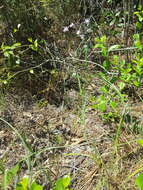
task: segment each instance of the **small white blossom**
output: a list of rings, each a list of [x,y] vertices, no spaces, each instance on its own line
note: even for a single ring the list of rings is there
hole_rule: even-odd
[[[64,27],[63,32],[65,32],[69,31],[69,29],[66,25],[66,27]]]
[[[21,26],[21,24],[18,24],[17,26],[18,30]]]
[[[44,17],[44,20],[48,20],[47,17]]]
[[[87,33],[91,33],[92,31],[93,30],[89,28],[88,30],[87,28]]]
[[[68,26],[71,28],[75,26],[74,23],[72,23]]]
[[[85,49],[89,47],[86,45],[83,46]]]
[[[84,23],[89,24],[90,22],[90,18],[86,18],[84,22]]]
[[[80,38],[83,40],[85,36],[82,34],[81,33]]]
[[[79,29],[76,33],[78,35],[81,33]]]

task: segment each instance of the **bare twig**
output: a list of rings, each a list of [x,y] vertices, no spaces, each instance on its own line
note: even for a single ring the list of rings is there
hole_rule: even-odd
[[[127,51],[132,51],[137,49],[137,47],[125,47],[127,48],[123,48],[115,49],[109,52],[114,52]],[[94,51],[94,53],[101,53],[103,51]]]

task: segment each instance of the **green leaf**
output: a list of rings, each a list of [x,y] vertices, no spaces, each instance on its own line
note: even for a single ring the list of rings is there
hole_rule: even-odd
[[[97,44],[93,47],[96,48],[102,48],[100,49],[104,48],[104,45],[102,44]]]
[[[134,80],[133,83],[136,87],[139,87],[140,85],[140,83],[136,80]]]
[[[15,27],[13,31],[15,33],[18,31]]]
[[[138,22],[135,23],[137,24],[135,24],[137,28],[137,29],[141,29],[142,27],[142,23]]]
[[[108,52],[107,48],[104,46],[103,46],[101,50],[102,52],[101,51],[102,56],[106,57]]]
[[[114,101],[110,101],[110,105],[114,110],[117,106],[117,103]]]
[[[21,45],[21,43],[19,42],[16,43],[12,45],[14,46],[12,46],[14,50],[16,47],[22,46]]]
[[[143,146],[143,139],[139,139],[138,141],[137,139],[137,143],[141,146]]]
[[[124,82],[120,82],[118,85],[120,90],[123,90],[126,84]]]
[[[140,175],[136,178],[135,183],[138,187],[140,190],[143,190],[143,173],[140,173],[142,174],[138,174]]]
[[[5,51],[4,54],[5,57],[10,57],[8,56],[13,55],[13,51]]]
[[[8,46],[3,44],[1,47],[3,51],[10,50],[11,48],[11,46]]]
[[[38,47],[38,43],[37,38],[34,42],[35,49],[36,48]]]
[[[69,186],[70,184],[70,180],[71,180],[69,175],[67,175],[62,178],[63,185],[65,188]]]
[[[33,40],[30,36],[30,38],[28,38],[28,40],[31,44],[33,41]]]
[[[69,175],[68,175],[64,176],[64,177],[57,180],[55,184],[55,188],[52,190],[68,190],[68,188],[67,188],[70,184],[70,180],[71,180]]]
[[[109,60],[105,60],[104,62],[103,60],[103,65],[106,70],[109,70],[111,63]],[[106,51],[104,55],[103,54],[101,55],[106,56]]]
[[[109,25],[111,26],[115,24],[116,20],[116,18],[112,20]]]
[[[31,184],[30,189],[31,190],[43,190],[43,188],[40,184],[39,186],[35,181]]]
[[[56,182],[54,190],[64,190],[64,185],[63,187],[62,179],[58,179]]]
[[[119,45],[113,45],[109,47],[108,52],[112,51],[119,48],[121,46]]]
[[[107,94],[108,92],[108,90],[106,86],[102,86],[100,89],[103,93]]]
[[[4,162],[1,158],[0,161],[0,170],[2,174],[4,174],[5,168]]]
[[[8,82],[7,80],[2,80],[2,83],[6,85]]]
[[[140,15],[138,15],[138,18],[141,23],[143,21],[143,17]]]
[[[6,170],[4,171],[4,175],[2,181],[2,185],[5,190],[11,183],[13,179],[16,175],[19,169],[19,164],[16,165],[12,168],[8,170]]]
[[[103,101],[98,104],[98,109],[103,112],[105,112],[107,107],[106,102]]]
[[[102,43],[105,43],[107,39],[108,38],[104,35],[100,38]]]
[[[93,109],[97,109],[98,107],[98,105],[96,104],[94,104],[90,107]]]
[[[32,74],[34,74],[34,73],[33,69],[32,69],[28,71]]]
[[[28,190],[29,178],[27,177],[23,177],[21,181],[17,184],[16,189],[17,190]]]

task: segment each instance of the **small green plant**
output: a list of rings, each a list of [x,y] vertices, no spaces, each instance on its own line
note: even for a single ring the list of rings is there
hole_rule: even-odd
[[[137,187],[138,185],[139,190],[143,190],[143,173],[140,173],[136,178],[135,183]],[[143,139],[139,139],[138,141],[137,139],[137,144],[141,146],[142,148],[143,146]],[[137,172],[140,171],[140,167],[137,171]]]
[[[33,38],[28,38],[28,40],[30,43],[29,47],[34,51],[38,51],[38,40],[37,39],[35,40],[31,39]]]
[[[125,84],[122,82],[121,81],[117,83],[117,78],[115,77],[110,78],[109,76],[103,73],[100,73],[99,76],[105,83],[105,85],[101,86],[99,90],[100,90],[100,94],[98,97],[94,97],[94,96],[91,98],[92,106],[93,109],[98,109],[101,113],[102,118],[109,121],[114,121],[118,118],[120,118],[119,105],[126,101],[126,97],[124,93],[122,93],[122,89],[124,88]]]
[[[36,181],[32,181],[32,183],[30,183],[30,179],[27,177],[23,177],[21,181],[17,184],[15,190],[43,190],[43,187],[35,182]]]
[[[8,84],[7,83],[11,76],[11,71],[13,71],[20,67],[20,50],[19,50],[21,46],[21,43],[17,42],[10,46],[11,45],[5,45],[3,42],[2,44],[0,48],[0,49],[2,52],[3,57],[3,61],[0,69],[0,83],[4,84]]]
[[[99,38],[95,38],[95,44],[94,49],[95,49],[99,48],[97,49],[101,50],[101,54],[103,57],[104,58],[103,65],[106,70],[109,70],[111,65],[111,62],[109,58],[109,53],[114,50],[120,47],[119,45],[113,45],[109,47],[108,47],[107,43],[108,45],[107,37],[104,35]]]
[[[12,184],[15,178],[16,177],[19,170],[19,164],[18,164],[13,167],[9,169],[5,169],[4,164],[3,165],[2,160],[0,164],[0,169],[2,176],[3,176],[1,181],[2,181],[1,185],[0,185],[2,189],[7,190],[10,184]]]
[[[135,13],[133,14],[137,16],[137,20],[136,25],[137,30],[141,32],[142,28],[143,24],[142,26],[143,16],[143,10],[142,6],[139,6],[137,11],[133,12]]]
[[[105,36],[100,37],[102,38],[97,38],[95,39],[96,45],[93,47],[101,50],[101,54],[103,58],[103,65],[104,69],[103,72],[99,72],[99,77],[104,81],[105,85],[101,86],[100,91],[100,95],[97,97],[93,97],[92,100],[93,103],[92,108],[97,109],[102,113],[102,117],[107,120],[111,120],[111,118],[114,122],[114,118],[118,118],[119,116],[119,105],[126,101],[126,100],[128,96],[128,89],[132,89],[132,88],[136,89],[135,91],[142,85],[143,71],[143,61],[142,54],[143,46],[140,38],[140,34],[136,34],[135,36],[134,34],[134,43],[137,50],[134,58],[128,63],[124,60],[120,60],[118,56],[117,55],[109,56],[109,53],[119,48],[119,46],[117,45],[113,45],[110,47],[108,47],[107,42],[107,37]]]
[[[138,51],[142,52],[143,48],[142,41],[141,43],[141,38],[140,34],[135,34],[133,35],[134,43],[134,44]]]
[[[55,183],[55,187],[51,190],[70,190],[69,187],[71,180],[70,176],[68,175],[64,176],[65,177],[58,179]]]
[[[17,184],[14,184],[16,182],[17,176],[18,173],[20,169],[19,164],[16,165],[10,169],[6,170],[4,167],[4,165],[1,160],[0,165],[0,170],[3,177],[2,176],[0,187],[4,190],[8,190],[9,186],[13,184],[14,187],[15,187],[14,190],[43,190],[43,186],[38,184],[35,180],[32,180],[32,178],[27,176],[22,178]],[[70,190],[69,187],[71,180],[70,176],[68,175],[67,175],[63,177],[58,179],[55,183],[53,188],[51,189],[54,190]]]
[[[0,177],[0,188],[3,190],[9,190],[7,189],[11,186],[10,185],[14,187],[14,190],[43,190],[43,186],[36,183],[35,179],[32,178],[34,178],[31,171],[32,166],[35,161],[31,159],[31,156],[35,154],[34,153],[29,144],[28,145],[24,137],[10,124],[1,118],[0,119],[0,120],[7,124],[9,128],[13,130],[13,131],[20,139],[27,153],[26,158],[22,160],[17,164],[13,167],[9,169],[6,169],[4,164],[2,160],[0,160],[0,173],[2,177],[1,179]],[[70,190],[69,187],[71,180],[70,175],[65,175],[65,176],[61,178],[56,181],[52,190]],[[24,177],[17,183],[16,183],[18,175],[18,172],[20,172],[20,165],[24,160],[27,165],[29,176]],[[43,150],[38,153],[42,154],[41,153],[46,150]],[[49,146],[48,149],[50,149]]]
[[[17,184],[15,190],[43,190],[43,186],[40,185],[35,182],[35,180],[31,182],[30,181],[29,177],[23,177],[21,181]],[[58,179],[55,183],[54,188],[51,190],[70,190],[69,188],[70,182],[71,180],[69,175],[67,175],[62,178]]]
[[[135,181],[135,183],[138,187],[140,190],[143,190],[143,173],[139,174]]]
[[[118,96],[115,92],[110,90],[109,92],[108,90],[103,92],[102,93],[98,98],[95,98],[93,97],[92,101],[97,103],[93,103],[92,108],[94,109],[98,109],[101,113],[102,118],[107,121],[114,121],[118,118],[119,118],[120,114],[119,116],[119,108],[118,110],[119,105],[121,102],[120,98]],[[106,89],[105,88],[104,85],[102,88],[101,86],[101,91]],[[115,94],[115,98],[114,96]],[[110,94],[111,93],[113,94]]]
[[[7,68],[12,68],[18,66],[20,64],[20,60],[19,55],[15,53],[15,50],[21,47],[21,43],[17,42],[10,46],[6,45],[3,43],[2,44],[0,50],[2,50],[4,58],[6,59],[6,64]]]

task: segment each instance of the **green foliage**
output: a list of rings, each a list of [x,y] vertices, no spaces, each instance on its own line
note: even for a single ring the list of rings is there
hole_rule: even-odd
[[[17,175],[20,168],[19,169],[19,164],[15,165],[13,168],[6,170],[5,169],[3,164],[1,162],[0,165],[0,169],[2,173],[2,183],[0,185],[2,190],[7,190],[10,185],[12,185],[15,180],[13,179],[18,176]],[[43,186],[36,183],[36,182],[34,179],[31,183],[31,178],[29,177],[24,177],[14,186],[16,186],[14,190],[43,190]],[[71,180],[70,176],[68,175],[67,175],[62,178],[58,179],[55,183],[54,188],[51,190],[70,190],[69,187]]]
[[[100,88],[101,94],[98,98],[94,98],[92,101],[93,103],[92,108],[94,109],[98,109],[102,114],[101,115],[103,119],[108,120],[115,121],[116,118],[120,117],[119,112],[119,108],[118,110],[119,105],[125,101],[125,99],[124,94],[121,94],[119,90],[119,95],[118,92],[116,88],[112,88],[112,83],[111,86],[103,86]],[[94,104],[94,102],[95,102],[97,103]]]
[[[141,40],[141,36],[138,34],[134,34],[133,38],[134,40],[135,47],[140,51],[142,51],[143,50],[143,46]]]
[[[70,183],[71,180],[69,175],[68,175],[64,176],[64,177],[57,180],[55,184],[55,188],[54,186],[53,190],[71,190],[67,187],[71,184]]]
[[[16,50],[21,47],[21,43],[17,42],[19,43],[14,43],[14,44],[10,46],[6,45],[3,43],[2,44],[0,50],[2,50],[3,54],[3,55],[6,60],[5,63],[6,61],[6,67],[10,69],[11,68],[13,68],[19,65],[20,63],[20,59],[18,54],[16,54],[15,50]]]
[[[139,139],[138,141],[137,139],[137,143],[141,146],[143,147],[143,139]]]
[[[140,190],[143,190],[143,173],[140,173],[136,178],[135,183],[138,187]],[[139,139],[138,141],[137,139],[137,143],[142,147],[143,147],[143,139]]]
[[[29,46],[33,51],[37,51],[38,49],[38,40],[36,38],[35,42],[32,38],[28,38],[28,40],[31,44]]]
[[[15,43],[11,45],[7,45],[3,43],[2,44],[0,48],[0,49],[2,52],[3,59],[2,59],[3,61],[0,67],[0,83],[3,84],[7,84],[8,82],[11,78],[11,73],[12,75],[11,71],[17,70],[20,66],[20,63],[21,43],[17,42],[18,43]]]
[[[42,186],[38,184],[34,181],[31,183],[30,184],[30,179],[27,177],[23,177],[21,181],[16,185],[16,189],[14,190],[43,190],[43,187]]]
[[[34,181],[31,183],[30,184],[30,179],[27,177],[23,177],[21,181],[16,185],[16,189],[14,190],[43,190],[43,187],[42,186],[38,184]],[[58,179],[55,183],[55,188],[54,186],[53,190],[69,190],[68,186],[70,185],[70,180],[71,180],[69,175],[67,175],[62,178]]]
[[[12,183],[13,183],[15,177],[16,177],[19,170],[19,164],[15,165],[13,168],[9,169],[5,169],[4,166],[2,171],[1,169],[3,176],[1,185],[2,189],[6,190],[7,188],[8,190],[9,185]]]
[[[134,42],[137,49],[137,52],[135,58],[131,60],[132,61],[128,63],[127,64],[125,60],[120,60],[120,58],[116,55],[110,56],[110,52],[113,52],[119,49],[119,45],[113,45],[108,47],[107,37],[105,35],[99,38],[95,39],[96,44],[94,47],[96,50],[97,48],[101,50],[101,54],[104,59],[103,63],[104,73],[103,72],[98,75],[106,82],[106,85],[102,86],[100,90],[101,95],[93,100],[91,101],[93,102],[95,101],[96,103],[92,105],[92,108],[100,110],[103,114],[102,116],[107,119],[118,116],[118,109],[119,105],[126,101],[126,94],[124,94],[124,89],[135,87],[133,88],[138,88],[142,85],[143,71],[143,61],[142,54],[143,48],[139,33],[138,35],[134,35]],[[113,73],[110,77],[109,73]]]
[[[142,27],[143,25],[142,26],[143,16],[143,11],[142,6],[139,6],[137,11],[133,12],[135,13],[133,14],[137,16],[137,20],[136,25],[137,30],[141,32]]]
[[[119,45],[113,45],[109,47],[108,47],[107,43],[108,45],[107,37],[104,35],[99,38],[95,38],[95,43],[96,43],[94,47],[94,49],[95,49],[99,48],[97,49],[101,50],[101,54],[104,58],[105,60],[103,61],[103,65],[105,69],[109,70],[111,65],[111,62],[109,58],[109,53],[119,48],[121,46]]]
[[[19,31],[12,36],[18,40],[29,38],[28,37],[32,32],[34,38],[35,37],[36,37],[39,32],[40,28],[38,30],[38,27],[42,27],[45,23],[46,21],[43,19],[45,15],[44,9],[40,4],[40,2],[36,1],[26,0],[28,1],[24,2],[21,0],[11,0],[13,1],[5,0],[6,1],[1,0],[3,1],[1,2],[3,6],[1,9],[1,16],[4,21],[5,22],[9,25],[8,26],[7,30],[11,32],[12,32],[13,28],[16,28],[20,23],[21,27],[20,26]]]
[[[140,190],[143,190],[143,173],[139,174],[135,181],[135,183],[138,187]]]

